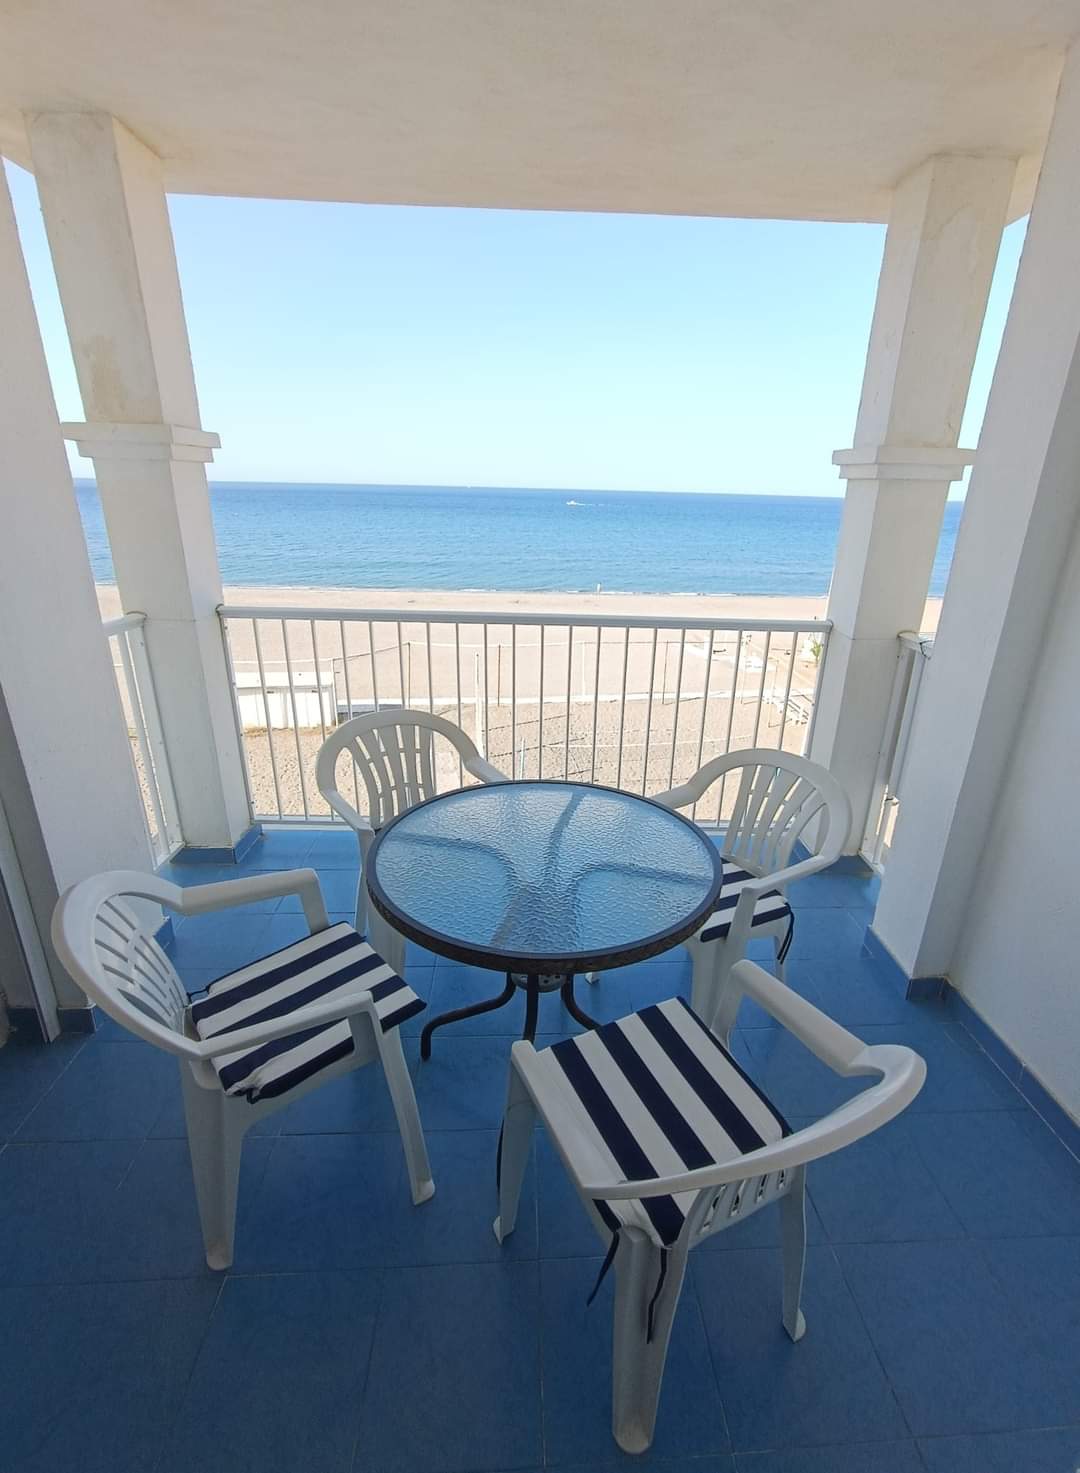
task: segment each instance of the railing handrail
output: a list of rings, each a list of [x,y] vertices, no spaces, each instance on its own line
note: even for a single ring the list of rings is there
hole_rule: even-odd
[[[131,611],[116,617],[102,621],[102,628],[104,635],[108,637],[140,627],[145,624],[147,615],[143,612],[137,611]]]
[[[529,614],[518,611],[494,610],[468,611],[438,608],[379,609],[329,608],[305,606],[245,605],[222,604],[216,609],[221,618],[323,620],[335,622],[439,623],[531,627],[543,624],[574,628],[626,628],[688,630],[692,629],[723,630],[733,633],[812,633],[832,630],[832,621],[825,619],[769,619],[696,616],[667,616],[604,614],[575,614],[541,611]]]

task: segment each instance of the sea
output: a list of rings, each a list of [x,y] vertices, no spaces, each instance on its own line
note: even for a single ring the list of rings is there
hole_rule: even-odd
[[[841,497],[539,489],[230,482],[211,484],[212,511],[225,585],[351,587],[518,591],[672,593],[819,596],[828,592],[842,510]],[[93,482],[80,481],[77,493],[96,581],[115,582],[103,516]],[[930,589],[931,596],[943,594],[962,507],[960,502],[947,503]]]

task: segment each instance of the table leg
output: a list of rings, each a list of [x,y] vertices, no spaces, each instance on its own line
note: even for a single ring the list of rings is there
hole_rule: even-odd
[[[529,974],[526,983],[526,1014],[524,1027],[523,1038],[531,1043],[534,1042],[536,1030],[538,1013],[539,985],[540,978],[538,974]]]
[[[431,1052],[431,1037],[434,1030],[446,1024],[482,1014],[504,1006],[512,1000],[516,990],[512,977],[508,974],[505,989],[496,997],[459,1009],[449,1011],[430,1020],[424,1027],[421,1034],[420,1052],[422,1060],[429,1060]]]
[[[573,991],[574,978],[571,974],[561,988],[561,995],[564,1006],[574,1020],[583,1026],[593,1030],[601,1026],[598,1022],[583,1011],[578,1004]]]

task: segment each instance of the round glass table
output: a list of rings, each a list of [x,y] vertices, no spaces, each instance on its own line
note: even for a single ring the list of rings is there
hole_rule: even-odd
[[[651,800],[609,788],[559,781],[520,781],[469,787],[432,798],[399,815],[379,832],[369,852],[364,872],[371,901],[382,916],[406,937],[449,959],[505,973],[506,984],[500,995],[430,1020],[421,1034],[421,1055],[427,1059],[435,1027],[509,1004],[519,986],[527,992],[524,1037],[535,1036],[539,992],[560,989],[568,1012],[584,1026],[597,1026],[577,1004],[572,986],[576,973],[612,969],[659,954],[690,936],[717,905],[724,876],[718,850],[691,820]]]

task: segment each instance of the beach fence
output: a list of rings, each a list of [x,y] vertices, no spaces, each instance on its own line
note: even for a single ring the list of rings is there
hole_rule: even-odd
[[[445,716],[466,731],[489,761],[514,778],[576,779],[653,795],[684,781],[712,756],[738,748],[768,746],[802,754],[809,746],[830,627],[827,621],[760,621],[448,611],[334,609],[225,605],[220,612],[255,818],[264,822],[339,822],[318,793],[314,763],[321,743],[337,723],[364,712],[409,706]],[[700,822],[721,821],[735,793],[718,782],[693,811]],[[435,753],[439,790],[459,787],[465,778],[451,749]]]

